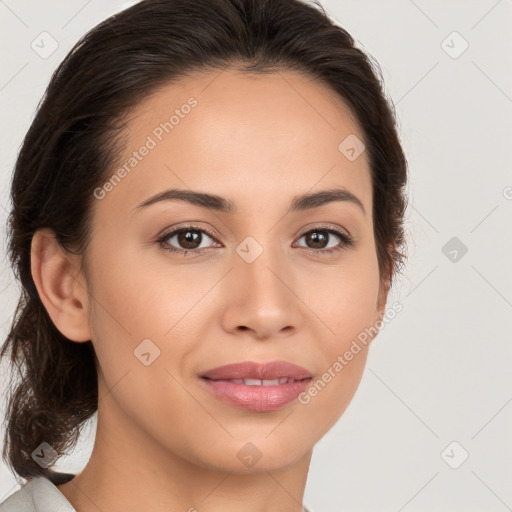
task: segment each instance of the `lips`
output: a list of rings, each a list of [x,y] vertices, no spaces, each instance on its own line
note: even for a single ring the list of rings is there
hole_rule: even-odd
[[[204,387],[215,396],[231,406],[256,412],[269,412],[278,410],[296,400],[297,396],[309,386],[313,375],[303,367],[284,361],[275,361],[264,364],[251,361],[247,361],[215,368],[207,371],[200,376]]]
[[[249,385],[278,385],[307,379],[312,377],[311,373],[303,367],[284,361],[275,361],[267,363],[259,363],[251,361],[231,364],[215,368],[207,371],[200,376],[204,378],[214,380],[234,381],[235,383]]]

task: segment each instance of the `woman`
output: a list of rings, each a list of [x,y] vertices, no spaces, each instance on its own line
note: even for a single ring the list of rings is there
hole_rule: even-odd
[[[382,322],[393,277],[403,266],[406,162],[396,130],[394,115],[369,57],[355,47],[352,37],[328,18],[321,5],[295,0],[144,0],[93,28],[72,50],[54,74],[18,156],[11,190],[10,256],[23,291],[2,355],[9,354],[22,379],[12,381],[3,456],[9,467],[28,483],[1,504],[0,511],[22,510],[103,511],[301,511],[313,447],[339,419],[358,388],[371,342]],[[74,446],[83,423],[97,412],[97,432],[90,460],[78,475],[54,472],[50,467]]]

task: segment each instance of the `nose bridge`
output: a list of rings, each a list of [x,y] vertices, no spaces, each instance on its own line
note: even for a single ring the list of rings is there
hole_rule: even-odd
[[[234,267],[231,275],[234,281],[230,286],[230,308],[237,313],[230,319],[240,326],[245,326],[266,335],[275,334],[284,328],[297,325],[299,302],[292,292],[293,288],[293,276],[282,247],[271,239],[277,238],[271,233],[261,233],[254,236],[247,236],[235,249]]]
[[[285,287],[278,277],[286,267],[281,247],[272,241],[273,237],[272,234],[260,234],[254,236],[248,235],[236,248],[237,257],[235,267],[237,278],[242,279],[248,285],[255,294],[264,291],[274,294],[275,288],[279,289]],[[282,275],[281,279],[286,281],[286,276]],[[284,290],[279,290],[280,295]]]

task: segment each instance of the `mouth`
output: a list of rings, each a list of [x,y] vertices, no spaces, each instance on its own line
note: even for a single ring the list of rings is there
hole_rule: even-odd
[[[258,412],[267,412],[277,410],[294,401],[300,393],[304,391],[312,380],[312,374],[304,368],[285,361],[276,361],[263,364],[250,361],[215,368],[206,372],[200,376],[207,389],[224,402],[235,407]]]
[[[252,378],[234,379],[210,379],[207,377],[201,377],[208,380],[220,381],[225,382],[230,382],[236,384],[241,384],[249,386],[275,386],[297,382],[300,382],[304,380],[308,380],[311,378],[303,379],[296,379],[289,377],[282,377],[274,379],[256,379]]]

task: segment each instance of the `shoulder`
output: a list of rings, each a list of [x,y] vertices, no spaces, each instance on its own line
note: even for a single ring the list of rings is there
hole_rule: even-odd
[[[0,512],[77,512],[52,481],[42,476],[39,476],[32,479],[22,487],[0,503]]]

